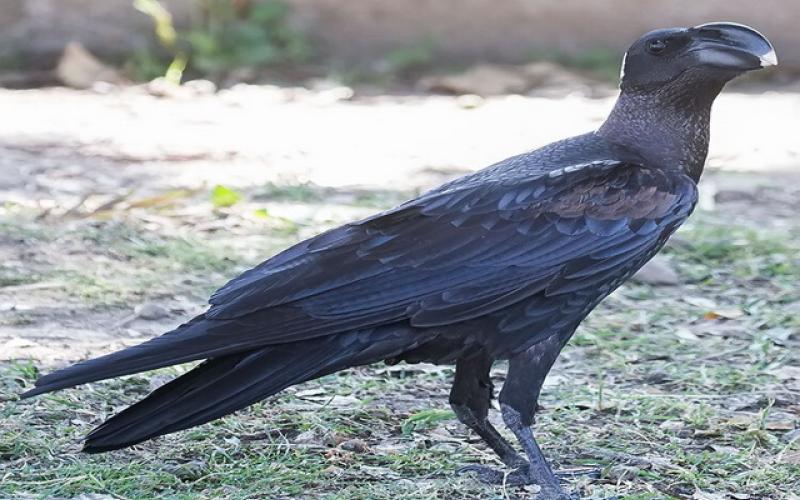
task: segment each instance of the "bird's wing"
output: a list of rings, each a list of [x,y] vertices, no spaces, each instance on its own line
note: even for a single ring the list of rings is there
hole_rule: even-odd
[[[601,297],[645,261],[690,213],[696,200],[696,187],[689,177],[621,162],[606,161],[571,166],[513,183],[494,181],[468,186],[453,184],[384,213],[331,231],[302,242],[234,279],[212,296],[210,310],[176,329],[137,346],[68,367],[39,379],[26,397],[82,383],[195,360],[255,351],[279,344],[332,335],[343,352],[351,352],[359,341],[371,346],[355,357],[363,362],[395,355],[425,340],[423,334],[407,336],[408,326],[423,328],[450,325],[503,310],[494,339],[518,347],[517,335],[525,342],[588,311],[586,297]],[[376,338],[374,327],[398,322],[382,341]]]
[[[327,232],[302,242],[234,279],[214,294],[206,319],[234,321],[238,327],[229,333],[238,341],[255,345],[304,339],[407,319],[412,326],[425,327],[456,323],[489,314],[536,293],[556,294],[596,285],[618,271],[620,266],[665,239],[690,213],[696,200],[695,184],[685,176],[617,161],[599,161],[542,173],[514,183],[499,181],[450,188],[429,194],[387,212]]]

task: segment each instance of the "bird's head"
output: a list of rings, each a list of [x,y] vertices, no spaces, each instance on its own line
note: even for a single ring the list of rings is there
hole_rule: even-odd
[[[714,22],[690,28],[674,28],[657,30],[646,34],[634,43],[626,53],[622,63],[620,87],[623,91],[645,90],[663,87],[687,75],[695,82],[707,82],[721,85],[744,72],[778,64],[773,46],[764,36],[752,28],[739,24],[727,22]]]
[[[646,34],[632,45],[623,59],[620,85],[621,93],[610,116],[596,132],[612,143],[622,146],[650,164],[670,168],[679,167],[695,179],[699,179],[708,151],[710,114],[712,103],[728,81],[745,72],[777,64],[777,58],[770,42],[756,30],[740,24],[716,22],[689,28],[675,28],[658,30]]]

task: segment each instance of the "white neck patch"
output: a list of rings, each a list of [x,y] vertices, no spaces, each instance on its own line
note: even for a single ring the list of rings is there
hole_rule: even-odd
[[[625,74],[625,68],[627,55],[627,51],[623,56],[620,71],[620,86]]]

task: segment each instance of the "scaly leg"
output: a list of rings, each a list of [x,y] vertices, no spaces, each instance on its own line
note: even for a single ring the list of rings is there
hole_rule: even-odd
[[[493,360],[486,353],[482,352],[471,357],[459,359],[456,365],[456,372],[452,389],[450,395],[451,406],[459,420],[479,435],[507,466],[515,468],[528,464],[514,448],[497,430],[487,419],[493,388],[489,375]],[[465,472],[476,470],[473,466],[468,466],[459,470]]]
[[[502,483],[510,485],[538,484],[541,488],[540,498],[548,500],[563,500],[579,498],[575,495],[569,495],[562,489],[557,474],[553,473],[534,438],[531,428],[534,418],[538,398],[545,378],[563,346],[563,338],[551,337],[510,359],[508,376],[500,395],[501,409],[505,424],[515,434],[529,460],[520,465],[512,472],[506,474],[483,466],[475,466],[471,467],[482,481],[490,483]]]

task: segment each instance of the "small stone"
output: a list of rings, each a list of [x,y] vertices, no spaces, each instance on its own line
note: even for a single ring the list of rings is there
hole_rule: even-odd
[[[199,79],[184,82],[182,86],[187,89],[191,90],[194,94],[198,96],[205,95],[214,95],[217,91],[217,87],[215,83],[209,80]]]
[[[646,284],[660,286],[674,286],[680,283],[680,279],[676,272],[672,269],[668,262],[664,257],[656,256],[642,267],[632,278],[633,281]]]
[[[149,321],[164,319],[170,316],[170,312],[164,307],[154,303],[144,303],[136,307],[134,311],[137,317],[137,318]]]
[[[89,52],[83,45],[77,42],[70,42],[65,48],[56,68],[56,73],[59,79],[67,86],[79,89],[88,89],[98,82],[121,83],[123,80],[114,68],[106,65]]]
[[[714,196],[715,201],[720,203],[742,201],[751,201],[755,199],[755,193],[749,191],[732,189],[718,190]]]
[[[456,101],[458,105],[462,108],[467,109],[474,109],[478,107],[484,103],[484,98],[478,95],[474,94],[464,94],[459,96]]]
[[[358,453],[364,453],[370,450],[366,442],[360,439],[349,439],[340,443],[339,446],[341,449]]]
[[[326,401],[326,406],[335,407],[342,407],[349,408],[356,407],[362,404],[361,400],[355,397],[349,396],[334,395],[333,397]]]
[[[156,97],[171,98],[188,98],[193,96],[193,91],[190,89],[172,82],[163,77],[158,77],[147,83],[145,86],[146,91],[151,95]]]
[[[671,380],[670,375],[665,371],[656,369],[650,372],[644,379],[645,382],[649,384],[662,384],[667,382]]]
[[[672,420],[662,422],[659,426],[660,428],[669,431],[674,431],[676,432],[681,430],[685,427],[683,423],[684,422]]]
[[[315,429],[310,429],[299,434],[294,438],[293,442],[296,444],[306,444],[321,445],[321,438]]]
[[[490,64],[481,64],[472,67],[460,73],[455,74],[423,78],[420,82],[420,87],[427,91],[459,95],[470,94],[486,96],[523,93],[529,89],[528,79],[519,67]]]

